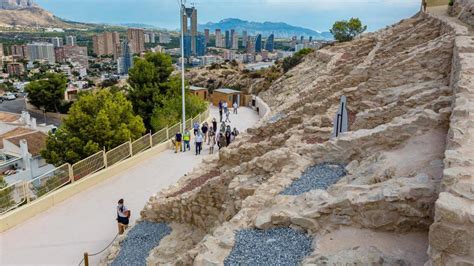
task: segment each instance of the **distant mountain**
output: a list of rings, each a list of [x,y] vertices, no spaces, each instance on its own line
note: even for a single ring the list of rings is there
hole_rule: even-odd
[[[245,30],[251,35],[261,34],[265,37],[273,33],[276,38],[290,38],[293,36],[303,36],[307,38],[311,36],[315,39],[319,39],[326,40],[333,39],[331,32],[319,32],[309,29],[301,27],[295,26],[290,25],[285,23],[265,22],[261,23],[257,22],[251,22],[233,18],[225,19],[217,23],[210,22],[203,25],[198,26],[199,31],[204,31],[204,29],[209,29],[214,32],[216,29],[220,29],[223,31],[234,29],[240,34]]]

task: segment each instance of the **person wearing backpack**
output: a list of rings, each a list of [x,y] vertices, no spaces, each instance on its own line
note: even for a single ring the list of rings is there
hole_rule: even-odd
[[[122,235],[127,228],[129,223],[129,221],[131,214],[130,210],[127,209],[124,204],[124,200],[122,199],[121,198],[118,202],[117,211],[117,218],[119,235]]]

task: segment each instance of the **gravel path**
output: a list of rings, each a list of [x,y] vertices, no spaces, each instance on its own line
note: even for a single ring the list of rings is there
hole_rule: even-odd
[[[308,256],[312,251],[312,238],[304,233],[288,228],[275,228],[267,230],[261,230],[247,229],[236,232],[235,244],[230,254],[223,263],[227,266],[232,265],[296,265],[300,264],[304,257]]]
[[[326,189],[333,184],[337,183],[340,179],[342,177],[346,175],[345,167],[340,164],[334,164],[324,163],[308,168],[299,179],[295,180],[291,185],[283,190],[280,194],[283,195],[299,195],[310,191],[316,189]]]
[[[146,265],[146,259],[152,249],[158,245],[162,238],[171,233],[171,228],[167,224],[161,223],[142,222],[136,224],[128,233],[126,238],[121,244],[121,248],[118,256],[111,265],[114,266],[144,265]]]

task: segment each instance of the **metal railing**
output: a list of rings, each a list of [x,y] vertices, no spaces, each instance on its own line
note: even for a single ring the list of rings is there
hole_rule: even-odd
[[[30,181],[21,181],[0,189],[0,216],[22,205],[27,204],[80,179],[84,178],[133,156],[167,141],[173,138],[178,131],[182,131],[182,124],[178,123],[174,125],[161,130],[152,135],[150,133],[134,141],[128,141],[108,151],[101,151],[78,162],[72,165],[67,163],[56,168]],[[197,120],[200,124],[209,117],[209,109],[196,117],[185,121],[191,125]]]

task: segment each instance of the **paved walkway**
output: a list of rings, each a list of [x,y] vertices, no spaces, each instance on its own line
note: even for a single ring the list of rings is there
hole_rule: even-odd
[[[119,198],[124,198],[127,207],[132,210],[132,224],[150,196],[176,182],[181,176],[190,171],[199,164],[204,156],[196,156],[190,152],[176,154],[170,150],[150,159],[127,171],[69,199],[41,214],[0,235],[0,265],[78,265],[84,251],[94,253],[105,247],[113,238],[117,231],[115,205]],[[257,113],[248,108],[240,108],[237,116],[231,114],[232,127],[236,127],[241,131],[253,126],[259,119]],[[91,258],[91,265],[97,265],[98,258]],[[214,108],[211,113],[218,118],[218,111]],[[205,144],[203,153],[208,155],[208,148]]]

